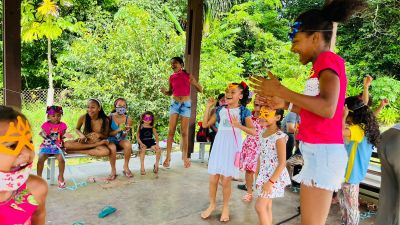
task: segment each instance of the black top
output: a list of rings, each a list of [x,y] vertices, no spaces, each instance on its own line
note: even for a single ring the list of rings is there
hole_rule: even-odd
[[[152,140],[153,138],[153,128],[148,128],[142,127],[140,130],[139,136],[141,141]]]

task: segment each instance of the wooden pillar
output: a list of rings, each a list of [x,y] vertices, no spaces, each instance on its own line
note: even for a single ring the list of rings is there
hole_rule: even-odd
[[[21,4],[19,0],[3,0],[3,67],[4,97],[3,104],[16,107],[21,108],[21,39],[21,35],[20,37],[21,27],[20,23],[21,19]]]
[[[194,76],[196,80],[199,80],[200,58],[201,45],[203,22],[203,0],[188,0],[188,11],[187,13],[188,21],[186,29],[186,39],[185,62],[185,68],[188,72]],[[192,103],[191,112],[191,116],[189,124],[189,134],[188,156],[189,158],[192,152],[193,154],[196,123],[197,97],[197,92],[193,86],[191,89],[191,97]]]
[[[336,42],[336,38],[337,32],[338,23],[334,22],[333,25],[333,30],[331,39],[330,48],[331,51],[334,51],[335,46]],[[328,4],[333,1],[331,0],[325,0],[325,4]]]

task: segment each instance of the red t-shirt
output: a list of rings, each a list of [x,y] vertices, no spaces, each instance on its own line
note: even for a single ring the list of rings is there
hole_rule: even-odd
[[[297,139],[301,141],[313,144],[343,144],[342,125],[342,117],[346,91],[347,79],[345,71],[345,61],[339,56],[332,52],[328,51],[320,53],[314,64],[309,78],[306,83],[304,94],[310,96],[319,96],[320,92],[319,85],[319,76],[321,72],[328,69],[336,73],[340,81],[340,90],[335,113],[333,118],[324,118],[302,108],[299,113],[301,121],[298,134]]]

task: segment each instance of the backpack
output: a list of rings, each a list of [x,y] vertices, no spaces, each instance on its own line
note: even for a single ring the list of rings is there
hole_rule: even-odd
[[[199,142],[206,142],[208,141],[209,133],[209,129],[207,128],[203,128],[202,126],[202,122],[198,122],[199,128],[199,129],[196,135],[196,141]]]
[[[240,108],[240,117],[241,123],[244,127],[246,124],[246,122],[245,121],[247,117],[251,116],[251,113],[245,106],[241,105]],[[224,106],[218,106],[216,110],[217,123],[221,122],[220,121],[220,117],[219,113],[223,107],[226,107]]]

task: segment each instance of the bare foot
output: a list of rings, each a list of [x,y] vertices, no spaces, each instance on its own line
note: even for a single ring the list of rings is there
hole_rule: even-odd
[[[190,158],[186,158],[185,160],[184,158],[184,166],[185,168],[189,168],[191,165],[191,163]]]
[[[171,159],[170,158],[166,158],[163,164],[164,167],[170,167],[170,163]]]
[[[210,205],[206,210],[201,213],[201,217],[202,219],[206,219],[209,218],[209,217],[214,210],[215,210],[216,206],[215,205],[211,205],[210,203]]]
[[[220,218],[220,222],[228,222],[230,220],[229,215],[229,209],[228,207],[224,207],[222,211],[221,217]]]

